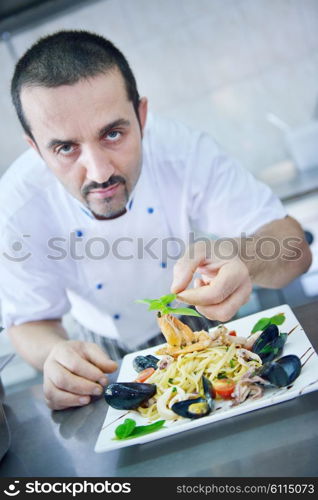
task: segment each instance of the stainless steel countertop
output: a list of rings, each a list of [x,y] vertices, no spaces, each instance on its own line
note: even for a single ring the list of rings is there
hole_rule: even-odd
[[[95,443],[105,417],[106,405],[102,398],[86,407],[58,412],[51,412],[45,405],[41,385],[35,385],[22,391],[9,394],[6,399],[5,409],[12,435],[12,440],[10,449],[0,464],[0,476],[5,477],[73,476],[82,477],[142,477],[146,476],[177,477],[266,477],[293,477],[318,476],[318,392],[310,393],[296,399],[202,427],[198,429],[141,445],[132,446],[125,449],[99,454],[94,453]],[[295,308],[294,310],[316,350],[318,349],[318,302]]]

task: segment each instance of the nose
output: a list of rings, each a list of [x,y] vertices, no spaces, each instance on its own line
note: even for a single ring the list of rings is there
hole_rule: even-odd
[[[89,180],[100,184],[108,181],[109,178],[114,174],[115,170],[112,163],[111,156],[104,150],[98,147],[89,147],[85,152],[82,158],[82,161],[87,173],[86,176]]]

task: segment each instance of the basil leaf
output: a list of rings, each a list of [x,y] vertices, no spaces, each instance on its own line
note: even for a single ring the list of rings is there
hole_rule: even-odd
[[[263,330],[270,324],[271,320],[270,318],[261,318],[254,326],[251,332],[251,333],[255,333]]]
[[[172,302],[176,299],[177,295],[175,294],[168,294],[163,296],[158,299],[139,299],[134,302],[141,303],[145,303],[149,305],[148,310],[151,311],[157,310],[164,314],[170,314],[168,313],[176,314],[180,314],[190,316],[202,317],[197,311],[190,308],[185,307],[179,308],[174,308],[167,305]]]
[[[171,308],[172,312],[176,314],[178,314],[190,316],[202,317],[196,310],[189,308]]]
[[[115,433],[117,438],[120,439],[125,439],[131,435],[136,426],[136,422],[132,419],[127,418],[122,424],[121,424],[115,429]]]
[[[175,300],[177,296],[176,294],[168,294],[163,296],[159,299],[162,305],[167,305]]]
[[[154,310],[161,310],[163,306],[162,305],[160,301],[160,300],[155,299],[153,300],[152,300],[150,305],[148,309],[149,311]]]
[[[174,309],[170,307],[166,306],[162,306],[160,310],[162,314],[169,314],[169,313],[174,311]]]
[[[284,313],[280,313],[270,318],[271,324],[280,325],[285,321],[285,315]]]
[[[136,426],[133,431],[130,435],[129,438],[138,437],[155,431],[158,430],[164,426],[165,420],[160,420],[158,421],[148,425],[142,426]]]
[[[141,436],[155,431],[164,426],[165,420],[160,420],[151,424],[143,426],[136,426],[135,420],[131,419],[125,419],[124,423],[118,426],[115,430],[115,434],[118,439],[128,439]]]

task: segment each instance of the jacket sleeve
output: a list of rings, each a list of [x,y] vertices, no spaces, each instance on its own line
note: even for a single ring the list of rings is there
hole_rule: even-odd
[[[56,263],[48,258],[37,254],[35,249],[28,242],[26,237],[17,234],[12,230],[8,229],[2,233],[0,244],[0,298],[3,326],[7,328],[13,325],[17,325],[31,321],[61,318],[70,308],[70,304],[66,294],[63,274]]]

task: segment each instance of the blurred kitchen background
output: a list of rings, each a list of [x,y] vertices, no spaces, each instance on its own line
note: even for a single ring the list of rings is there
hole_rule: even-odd
[[[314,260],[309,272],[280,291],[255,289],[249,303],[240,310],[238,317],[282,303],[294,306],[317,300],[318,294],[318,0],[81,0],[1,0],[0,9],[0,104],[1,110],[0,133],[0,176],[18,155],[26,149],[21,129],[10,101],[9,88],[15,62],[39,37],[61,29],[84,29],[94,31],[112,40],[126,55],[136,76],[141,95],[148,96],[151,110],[166,116],[181,120],[191,126],[211,133],[218,142],[258,178],[268,183],[281,198],[289,213],[302,223],[314,255]],[[3,370],[2,377],[6,390],[12,390],[40,376],[17,356]],[[0,362],[14,351],[3,331],[0,336]]]

